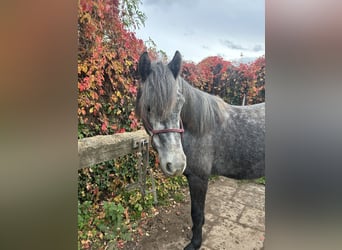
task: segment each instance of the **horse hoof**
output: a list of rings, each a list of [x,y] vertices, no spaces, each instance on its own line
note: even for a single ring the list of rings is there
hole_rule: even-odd
[[[190,243],[183,249],[186,250],[198,250],[199,248],[200,247],[197,248],[192,245],[192,243]]]

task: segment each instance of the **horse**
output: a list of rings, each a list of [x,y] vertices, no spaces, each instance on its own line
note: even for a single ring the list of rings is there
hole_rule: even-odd
[[[142,121],[145,129],[151,137],[153,147],[157,150],[160,162],[160,168],[167,177],[185,175],[189,186],[191,202],[192,234],[191,242],[185,246],[185,250],[199,249],[202,243],[202,230],[205,220],[204,215],[205,201],[210,175],[219,175],[237,179],[256,179],[265,175],[265,103],[243,106],[229,105],[220,98],[204,92],[194,87],[181,77],[182,58],[180,52],[176,51],[172,60],[167,64],[157,61],[152,62],[147,52],[141,54],[138,64],[138,72],[141,78],[136,99],[136,114]]]

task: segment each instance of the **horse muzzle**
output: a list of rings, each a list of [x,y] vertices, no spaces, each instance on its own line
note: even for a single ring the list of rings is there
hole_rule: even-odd
[[[160,166],[163,172],[166,176],[172,177],[177,176],[181,176],[183,173],[186,167],[186,157],[184,153],[176,155],[173,157],[165,157],[167,158],[160,157]]]

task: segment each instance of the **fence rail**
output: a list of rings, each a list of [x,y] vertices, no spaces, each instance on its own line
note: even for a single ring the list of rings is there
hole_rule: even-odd
[[[79,139],[78,142],[79,169],[91,166],[95,164],[114,159],[118,157],[122,156],[139,151],[139,145],[141,141],[145,141],[149,142],[149,137],[145,130],[138,130],[140,131],[121,133],[123,134],[105,135],[101,135],[87,138]]]

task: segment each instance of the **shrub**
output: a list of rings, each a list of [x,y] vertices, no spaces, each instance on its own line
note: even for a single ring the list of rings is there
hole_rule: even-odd
[[[209,57],[196,64],[189,62],[185,62],[183,65],[182,75],[188,82],[202,90],[214,95],[218,95],[228,103],[236,105],[242,105],[244,96],[245,96],[245,104],[248,105],[263,102],[265,101],[265,58],[261,57],[249,64],[240,64],[237,66],[228,61],[223,60],[221,57],[213,56],[215,57]]]

